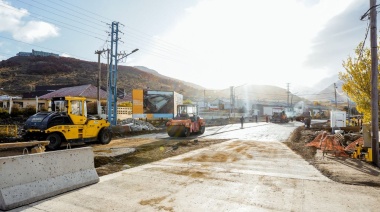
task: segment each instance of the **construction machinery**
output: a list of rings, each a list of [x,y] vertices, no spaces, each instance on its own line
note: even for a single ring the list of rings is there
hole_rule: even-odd
[[[184,105],[178,105],[177,108],[177,114],[174,119],[170,119],[166,124],[167,128],[167,132],[170,137],[174,137],[183,136],[188,137],[191,133],[198,134],[203,134],[205,131],[205,120],[199,116],[198,111],[198,106],[196,105],[190,104],[186,104]]]
[[[272,123],[288,123],[289,121],[289,120],[285,112],[286,111],[281,111],[283,112],[273,112],[272,117],[270,120]]]
[[[363,124],[362,126],[362,130],[363,138],[362,143],[357,141],[355,149],[353,152],[349,152],[352,158],[357,159],[365,159],[365,161],[369,162],[373,162],[372,147],[372,126],[368,124]]]
[[[98,141],[102,144],[108,144],[111,140],[110,124],[108,121],[96,116],[87,115],[87,108],[86,99],[83,97],[73,97],[68,96],[64,97],[54,97],[51,101],[51,111],[45,112],[39,112],[27,119],[23,129],[23,138],[26,140],[47,140],[51,142],[47,145],[47,149],[54,150],[59,148],[63,142],[73,143],[76,142],[89,142]]]

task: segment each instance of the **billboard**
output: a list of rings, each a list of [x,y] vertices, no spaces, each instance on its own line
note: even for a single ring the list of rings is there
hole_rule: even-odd
[[[132,110],[133,114],[133,118],[146,118],[150,119],[159,118],[173,118],[176,113],[176,108],[178,104],[182,104],[183,100],[183,96],[173,91],[163,91],[141,90],[133,90],[132,94],[133,104]]]

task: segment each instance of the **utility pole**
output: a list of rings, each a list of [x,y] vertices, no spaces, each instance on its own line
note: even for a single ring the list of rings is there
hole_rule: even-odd
[[[206,110],[206,90],[204,90],[204,110]]]
[[[233,92],[234,88],[232,85],[230,88],[230,116],[231,118],[232,114],[234,102]]]
[[[102,49],[104,50],[101,50],[95,51],[95,54],[98,54],[98,72],[97,93],[97,112],[100,117],[101,114],[101,105],[100,94],[101,78],[101,70],[100,55],[106,51],[106,50]]]
[[[289,88],[290,83],[287,83],[287,107],[289,107],[289,97],[290,93]]]
[[[370,11],[371,47],[371,87],[372,85],[371,94],[372,118],[372,149],[373,163],[379,168],[379,144],[378,139],[379,139],[378,116],[378,70],[377,47],[377,19],[376,0],[370,0]]]
[[[109,63],[110,49],[107,49],[107,66],[106,64],[107,68],[107,84],[106,89],[108,95],[109,81]]]
[[[337,89],[336,84],[336,83],[334,83],[335,97],[335,106],[337,111],[337,94],[336,87]]]
[[[111,43],[111,50],[110,54],[111,60],[109,64],[109,76],[108,81],[109,79],[108,86],[107,115],[107,119],[111,124],[112,126],[116,126],[117,122],[117,71],[118,65],[117,67],[118,58],[117,60],[118,52],[118,44],[119,36],[118,38],[119,28],[119,23],[114,21],[113,23],[112,21]]]
[[[293,105],[292,100],[293,102],[293,97],[294,95],[292,93],[291,98],[291,102],[290,107],[291,105],[291,111],[293,111]]]

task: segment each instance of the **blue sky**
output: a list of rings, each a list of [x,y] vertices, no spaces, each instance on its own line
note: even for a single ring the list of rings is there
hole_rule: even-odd
[[[40,50],[91,61],[98,61],[94,51],[109,47],[109,25],[113,20],[123,24],[119,29],[125,34],[120,34],[119,51],[129,52],[136,48],[141,49],[119,65],[143,66],[153,69],[164,75],[198,84],[209,89],[221,89],[248,83],[273,85],[284,87],[289,83],[292,91],[298,88],[316,86],[322,89],[334,80],[339,72],[343,70],[342,63],[365,37],[367,21],[360,21],[360,16],[366,12],[369,7],[369,0],[273,0],[269,1],[259,0],[164,0],[52,0],[0,0],[0,61],[15,55],[20,51]]]

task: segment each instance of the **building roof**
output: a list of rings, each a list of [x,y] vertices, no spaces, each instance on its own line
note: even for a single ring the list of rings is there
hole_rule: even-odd
[[[58,90],[62,88],[71,87],[78,86],[80,85],[76,85],[70,84],[72,85],[36,85],[35,87],[35,91],[45,91],[50,92]]]
[[[38,97],[49,93],[49,91],[35,91],[33,92],[23,93],[22,96],[23,99],[34,98],[36,98],[36,96]]]
[[[97,87],[90,84],[85,85],[71,87],[63,88],[41,96],[38,98],[45,99],[50,99],[54,97],[72,96],[76,96],[85,97],[91,99],[97,99]],[[103,100],[107,99],[107,92],[101,89],[100,90],[100,99],[104,99]]]

